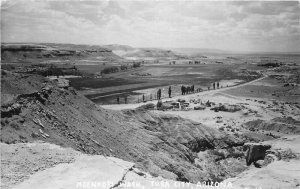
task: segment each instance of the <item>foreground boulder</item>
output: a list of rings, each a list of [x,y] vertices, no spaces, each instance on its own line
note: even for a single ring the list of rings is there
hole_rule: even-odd
[[[264,159],[266,155],[266,151],[270,149],[271,147],[271,145],[256,143],[247,143],[245,144],[244,145],[244,151],[246,151],[246,162],[247,166],[250,166],[253,162],[256,163],[256,161],[260,160],[264,160]]]
[[[256,164],[261,164],[261,168],[257,168],[253,166],[236,177],[227,179],[223,182],[231,182],[234,188],[262,188],[266,189],[283,188],[299,188],[300,184],[300,176],[299,178],[300,170],[300,145],[299,147],[300,139],[300,135],[291,135],[287,136],[273,140],[269,140],[259,144],[252,144],[248,143],[244,145],[249,149],[251,147],[262,149],[262,150],[271,146],[273,146],[265,152],[266,156],[265,156],[264,160],[257,160]]]

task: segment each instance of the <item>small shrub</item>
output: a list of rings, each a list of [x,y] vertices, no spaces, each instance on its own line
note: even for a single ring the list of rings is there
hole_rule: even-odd
[[[18,115],[13,115],[11,119],[12,120],[16,120],[17,122],[20,118],[20,116]]]
[[[3,70],[1,70],[1,72],[2,76],[7,75],[7,74],[8,73]]]
[[[3,126],[8,125],[9,121],[7,118],[1,118],[1,126]]]
[[[157,103],[157,109],[161,108],[163,104],[161,100],[160,99]]]
[[[120,69],[123,70],[127,70],[129,68],[125,65],[121,65]]]
[[[217,159],[219,160],[224,159],[226,158],[226,154],[225,156],[224,152],[220,152],[217,150],[211,150],[209,153],[212,155],[218,156],[221,157]]]
[[[238,158],[244,157],[244,153],[242,152],[233,152],[229,154],[229,157]]]
[[[139,62],[135,63],[133,63],[132,67],[133,65],[133,69],[134,68],[140,67],[141,65],[141,63]]]
[[[153,110],[155,108],[155,104],[151,103],[150,103],[143,105],[137,108],[137,110]]]
[[[33,132],[32,134],[31,132],[31,137],[35,138],[39,137],[39,134],[35,132]]]
[[[20,123],[18,121],[14,120],[15,121],[11,121],[10,126],[15,129],[18,130],[20,129]]]
[[[282,154],[280,154],[282,159],[286,160],[287,159],[293,159],[297,157],[298,156],[289,149],[287,150],[280,153]]]

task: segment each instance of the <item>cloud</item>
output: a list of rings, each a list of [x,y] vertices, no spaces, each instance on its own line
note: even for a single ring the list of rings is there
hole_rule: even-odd
[[[298,10],[299,10],[299,2],[295,1],[258,1],[256,2],[255,2],[243,7],[243,10],[248,13],[266,15],[278,15],[285,12],[294,12]]]
[[[97,44],[108,44],[113,43],[126,44],[134,46],[155,47],[193,47],[216,48],[228,50],[247,50],[270,51],[274,50],[289,51],[300,51],[299,2],[265,2],[257,1],[253,2],[245,1],[221,2],[185,1],[69,1],[20,1],[9,1],[2,5],[2,18],[1,22],[2,40],[10,42],[51,42]]]

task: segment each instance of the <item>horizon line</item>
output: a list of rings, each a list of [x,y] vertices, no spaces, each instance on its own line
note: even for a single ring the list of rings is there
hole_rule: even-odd
[[[161,49],[166,50],[166,49],[170,50],[175,49],[195,49],[195,50],[199,49],[211,51],[223,51],[221,52],[206,52],[204,53],[220,54],[224,53],[225,55],[226,53],[233,54],[235,53],[240,54],[265,54],[270,54],[274,53],[285,54],[299,54],[300,56],[300,51],[265,51],[245,50],[244,51],[238,50],[227,50],[215,48],[195,47],[139,47],[126,44],[119,44],[115,43],[105,44],[94,44],[80,43],[76,43],[52,42],[11,42],[1,41],[0,47],[2,43],[3,44],[61,44],[78,45],[97,46],[106,46],[111,45],[128,46],[133,48],[142,49],[142,48],[147,49],[152,49],[150,48],[157,49]]]

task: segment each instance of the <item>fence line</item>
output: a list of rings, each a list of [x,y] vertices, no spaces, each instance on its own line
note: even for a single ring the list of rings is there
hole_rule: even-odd
[[[156,93],[152,93],[148,94],[138,95],[137,100],[138,101],[128,101],[128,97],[129,96],[121,98],[124,100],[120,100],[122,99],[118,97],[116,98],[119,98],[119,102],[117,99],[117,103],[119,104],[122,104],[123,101],[123,104],[134,103],[146,102],[150,102],[156,100],[158,100],[157,91]],[[194,92],[187,93],[183,95],[180,92],[178,96],[176,95],[172,97],[179,96],[183,96],[191,94],[200,93],[206,91],[215,90],[228,87],[232,87],[228,85],[224,87],[221,85],[218,87],[211,87],[211,86],[206,89],[208,90],[205,90],[201,88],[196,89]],[[168,91],[167,93],[167,97],[163,97],[161,96],[160,100],[164,99],[168,99]]]

